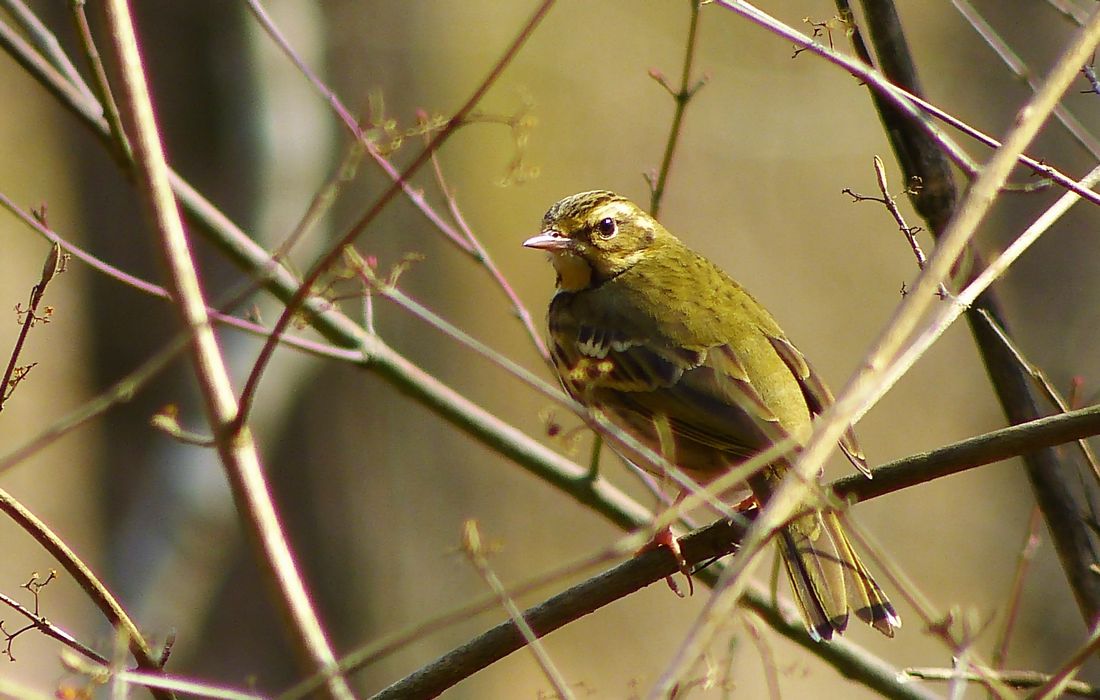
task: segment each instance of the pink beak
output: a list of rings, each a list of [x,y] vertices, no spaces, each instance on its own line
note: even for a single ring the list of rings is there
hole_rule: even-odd
[[[547,230],[539,234],[524,241],[522,245],[525,247],[553,252],[567,251],[573,249],[573,241],[569,238],[553,230]]]

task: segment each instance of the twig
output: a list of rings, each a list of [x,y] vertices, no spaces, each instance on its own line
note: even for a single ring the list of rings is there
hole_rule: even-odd
[[[7,196],[0,192],[0,207],[5,208],[48,241],[61,247],[66,256],[70,255],[110,278],[144,293],[167,300],[172,300],[170,293],[164,288],[132,275],[104,261],[65,239],[37,219],[14,204]],[[341,349],[298,336],[284,334],[281,341],[285,344],[319,356],[350,360],[360,359],[361,353]],[[256,335],[268,336],[268,330],[259,324],[229,314],[212,306],[207,309],[210,316],[219,322]],[[235,300],[241,294],[230,292],[227,296]],[[268,264],[268,270],[274,269]]]
[[[499,578],[488,564],[477,521],[468,520],[464,526],[462,550],[505,609],[512,623],[521,634],[525,644],[535,657],[544,674],[553,686],[560,700],[573,700],[574,696],[570,690],[568,683],[551,659],[546,650]]]
[[[191,333],[190,344],[197,380],[206,405],[206,412],[237,503],[262,551],[261,560],[279,591],[299,644],[318,669],[329,672],[337,663],[293,559],[270,497],[256,447],[244,423],[238,420],[238,410],[229,377],[212,329],[173,192],[137,46],[137,40],[125,0],[108,0],[106,7],[112,45],[121,68],[122,86],[134,133],[133,147],[142,191],[152,209],[168,265],[175,299],[184,323]],[[354,697],[344,678],[334,673],[327,682],[329,695],[337,700]]]
[[[1075,192],[1067,192],[1041,215],[1023,232],[972,281],[952,299],[953,303],[941,305],[934,314],[925,331],[909,345],[896,362],[888,368],[877,394],[885,394],[931,345],[977,300],[988,290],[990,286],[1033,244],[1079,200]],[[1081,182],[1086,186],[1094,186],[1100,179],[1100,165]]]
[[[90,676],[100,683],[109,681],[118,682],[124,689],[126,685],[139,685],[154,690],[158,689],[183,693],[187,695],[214,700],[268,700],[268,696],[210,684],[167,674],[153,674],[118,668],[111,668],[107,661],[100,665],[91,663],[67,653],[63,658],[63,662],[70,670]]]
[[[1008,654],[1008,649],[1019,613],[1025,580],[1035,553],[1040,543],[1039,528],[1042,523],[1041,512],[1037,506],[1032,509],[1026,528],[1024,540],[1017,558],[1017,563],[1005,610],[1003,625],[991,657],[991,666],[999,672],[1003,670]]]
[[[127,401],[134,396],[138,388],[143,385],[160,372],[187,346],[187,336],[180,335],[132,372],[102,393],[59,420],[21,446],[0,457],[0,473],[13,467],[45,447],[55,443],[62,437],[82,426],[104,413],[116,404]]]
[[[404,194],[419,212],[441,231],[451,241],[467,252],[471,252],[457,231],[444,220],[427,202],[422,191],[413,187],[381,152],[375,143],[366,137],[361,126],[355,119],[336,93],[323,82],[301,57],[297,54],[258,0],[246,0],[250,10],[255,15],[261,26],[269,35],[280,49],[333,109],[355,140],[364,144],[367,152],[392,182],[399,183]]]
[[[1073,490],[1063,475],[1068,467],[1061,456],[1051,451],[1041,451],[1026,457],[1027,474],[1037,501],[1041,507],[1059,557],[1084,618],[1093,621],[1100,610],[1100,579],[1089,569],[1096,556],[1091,533],[1079,517],[1080,506]],[[920,176],[926,188],[945,196],[916,200],[918,208],[929,223],[934,236],[940,236],[955,211],[954,188],[937,144],[931,143],[916,126],[880,108],[897,156],[907,174]],[[980,316],[970,313],[968,321],[1002,406],[1011,423],[1024,422],[1043,413],[1035,400],[1030,378],[1019,371],[1018,364]],[[961,313],[961,305],[974,304],[989,311],[1003,327],[1004,321],[996,295],[983,290],[1076,200],[1064,196],[1031,226],[958,297],[959,307],[940,308],[933,329],[918,344],[931,343],[944,321]],[[864,2],[865,13],[874,30],[872,34],[885,73],[895,82],[919,91],[916,73],[893,2]],[[1090,188],[1095,182],[1099,168],[1084,178]],[[1078,66],[1086,62],[1083,52],[1074,59]],[[918,356],[913,345],[906,362]],[[971,250],[974,261],[980,261],[980,255]],[[1068,68],[1064,63],[1057,70]],[[857,32],[852,39],[858,42]]]
[[[4,603],[26,617],[31,623],[27,629],[36,629],[67,646],[77,652],[101,664],[107,664],[108,660],[64,630],[51,622],[44,616],[40,615],[37,610],[38,601],[35,597],[36,611],[29,610],[7,595],[0,593],[0,603]]]
[[[485,358],[542,395],[559,403],[575,413],[583,413],[585,409],[567,396],[559,388],[549,384],[516,362],[466,333],[423,305],[408,296],[399,288],[368,276],[368,270],[364,267],[360,272],[369,288],[379,295],[391,301],[439,331]]]
[[[911,667],[903,670],[904,675],[924,680],[949,680],[960,679],[971,682],[986,684],[986,680],[981,675],[970,672],[960,672],[956,669],[948,669],[928,667]],[[1008,686],[1019,689],[1036,688],[1051,680],[1050,674],[1033,671],[1010,670],[997,672],[996,679]],[[1081,681],[1071,681],[1063,687],[1063,691],[1068,694],[1087,698],[1100,698],[1100,689]]]
[[[307,79],[316,91],[323,97],[358,142],[363,140],[363,134],[357,121],[351,113],[343,104],[335,93],[312,71],[308,65],[293,49],[259,0],[245,0],[245,4],[263,29],[272,39],[279,48]]]
[[[437,183],[446,200],[451,217],[468,242],[473,256],[481,264],[504,293],[539,354],[546,363],[550,361],[549,352],[542,335],[535,327],[531,314],[508,281],[492,259],[488,252],[468,224],[459,207],[455,193],[448,185],[442,171],[436,151],[432,151],[431,160]]]
[[[940,146],[957,165],[969,174],[977,173],[978,166],[957,144],[932,123],[928,117],[932,116],[990,148],[999,149],[1004,144],[965,123],[913,93],[892,83],[871,67],[822,45],[742,0],[713,0],[715,4],[731,10],[782,38],[799,45],[841,67],[864,82],[873,90],[888,100],[910,118]],[[1022,154],[1017,154],[1018,162],[1095,204],[1100,204],[1100,195],[1081,187],[1072,179],[1045,163]]]
[[[294,228],[272,252],[272,264],[283,260],[297,244],[303,240],[334,204],[342,188],[353,180],[363,155],[367,152],[366,141],[354,141],[348,147],[343,157],[327,180],[317,191],[312,198],[306,210]]]
[[[848,188],[844,188],[842,192],[852,197],[854,202],[869,201],[879,202],[884,205],[895,220],[901,232],[909,244],[914,254],[919,270],[924,270],[926,263],[926,257],[915,236],[922,228],[908,226],[897,204],[895,195],[890,194],[884,166],[882,160],[876,155],[873,160],[877,181],[882,197],[871,197],[858,194]],[[920,182],[914,182],[902,193],[913,195],[920,189]],[[937,292],[942,300],[948,298],[949,294],[945,285],[941,283]]]
[[[64,257],[58,244],[54,243],[46,259],[38,282],[31,289],[27,309],[23,310],[17,305],[16,310],[23,318],[18,336],[0,385],[0,411],[2,411],[18,385],[26,376],[31,366],[18,368],[18,361],[30,329],[38,322],[48,323],[53,310],[48,306],[43,315],[38,314],[40,304],[47,286],[56,274],[64,270]]]
[[[688,104],[706,81],[705,77],[693,83],[692,70],[696,49],[701,0],[688,0],[690,7],[690,17],[679,90],[673,90],[660,72],[655,69],[650,71],[650,76],[660,84],[673,98],[675,106],[666,144],[660,167],[655,177],[647,177],[651,195],[649,212],[654,218],[658,218],[668,178],[678,142],[681,134],[684,115]]]

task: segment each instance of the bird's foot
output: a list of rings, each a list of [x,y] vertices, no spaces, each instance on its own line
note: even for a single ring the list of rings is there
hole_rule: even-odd
[[[688,591],[687,596],[693,595],[694,589],[691,567],[684,557],[678,541],[669,527],[665,527],[654,535],[652,540],[638,550],[638,554],[664,546],[672,553],[676,560],[680,571],[686,578],[688,585]],[[680,588],[673,576],[669,575],[665,580],[670,589],[678,596],[682,598],[686,597]]]

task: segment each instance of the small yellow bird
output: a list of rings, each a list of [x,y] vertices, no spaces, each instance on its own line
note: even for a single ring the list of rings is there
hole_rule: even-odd
[[[829,390],[767,312],[751,295],[709,260],[691,250],[633,202],[609,191],[590,191],[567,197],[553,205],[543,218],[542,232],[522,245],[548,252],[557,273],[557,291],[551,302],[548,317],[553,362],[566,391],[577,401],[604,414],[610,421],[704,485],[772,443],[790,436],[803,441],[811,430],[811,418],[833,402]],[[826,640],[845,629],[850,611],[888,637],[901,622],[894,608],[855,553],[834,512],[816,512],[796,519],[777,534],[777,542],[795,595],[811,635]],[[765,504],[790,466],[780,460],[747,479],[756,501]],[[869,473],[853,433],[849,430],[840,445],[857,469]],[[674,539],[667,535],[654,540],[669,545],[682,562]],[[630,460],[629,450],[616,447]]]

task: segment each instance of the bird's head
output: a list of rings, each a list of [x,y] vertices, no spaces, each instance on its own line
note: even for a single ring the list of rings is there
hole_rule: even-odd
[[[525,241],[523,246],[547,251],[558,274],[558,287],[567,291],[576,291],[596,286],[627,270],[643,258],[654,246],[671,237],[656,220],[628,199],[608,191],[597,190],[573,195],[556,202],[544,215],[541,233]]]

